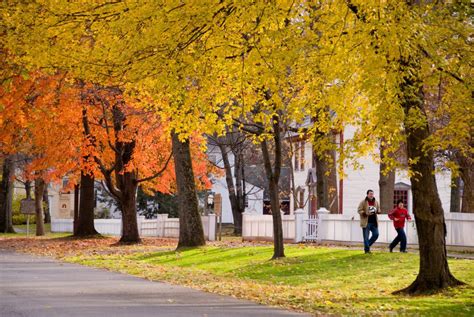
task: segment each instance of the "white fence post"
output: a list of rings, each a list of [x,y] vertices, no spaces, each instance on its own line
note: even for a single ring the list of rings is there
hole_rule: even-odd
[[[244,239],[249,236],[249,232],[248,228],[252,225],[248,222],[247,215],[250,213],[246,212],[243,212],[242,215],[242,240],[246,240]]]
[[[157,217],[157,236],[160,237],[164,237],[165,233],[165,227],[166,219],[168,218],[168,214],[158,214]]]
[[[138,216],[137,214],[137,223],[138,227],[139,235],[142,236],[142,223],[144,219],[145,221],[145,216]]]
[[[327,239],[326,235],[326,231],[323,226],[323,223],[326,217],[329,213],[329,209],[328,211],[325,207],[321,207],[321,208],[317,210],[318,216],[317,220],[318,224],[317,229],[317,242],[320,243],[323,239]]]
[[[215,241],[216,239],[216,215],[214,214],[209,214],[208,217],[208,240],[211,241]]]
[[[295,241],[296,243],[301,242],[304,240],[304,213],[305,213],[303,209],[298,209],[294,211],[295,219]]]

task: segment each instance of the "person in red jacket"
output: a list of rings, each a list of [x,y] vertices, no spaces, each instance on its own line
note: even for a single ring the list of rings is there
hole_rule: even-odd
[[[391,211],[390,211],[388,215],[391,220],[393,220],[394,226],[397,232],[397,236],[391,243],[389,247],[391,253],[393,250],[397,245],[400,241],[400,252],[406,253],[407,240],[406,235],[404,229],[406,219],[411,220],[410,216],[405,208],[402,200],[397,200],[397,207]]]

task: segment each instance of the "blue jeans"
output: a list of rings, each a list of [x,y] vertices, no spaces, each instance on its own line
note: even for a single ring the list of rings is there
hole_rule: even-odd
[[[379,233],[377,225],[372,223],[368,223],[367,227],[363,228],[362,229],[363,233],[364,245],[364,251],[366,252],[370,251],[370,246],[378,239]],[[373,233],[372,234],[369,240],[369,232]]]
[[[400,251],[402,252],[406,251],[407,241],[406,235],[403,228],[396,228],[397,234],[397,235],[390,245],[390,249],[394,249],[400,241]]]

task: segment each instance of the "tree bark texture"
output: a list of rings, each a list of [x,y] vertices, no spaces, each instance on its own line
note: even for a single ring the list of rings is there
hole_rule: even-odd
[[[193,247],[205,245],[205,241],[203,228],[201,218],[198,207],[197,195],[191,157],[190,144],[189,140],[180,141],[178,135],[172,132],[172,144],[175,168],[177,186],[178,206],[179,220],[180,226],[178,248],[189,247]]]
[[[228,153],[228,147],[221,143],[218,143],[218,146],[221,152],[225,173],[225,177],[228,190],[231,207],[234,221],[234,234],[241,234],[241,220],[242,216],[240,212],[238,199],[237,194],[236,186],[234,184],[234,178],[232,172],[232,167],[229,160]],[[234,157],[234,162],[238,159]]]
[[[336,154],[336,150],[332,150],[331,149],[330,154],[332,158],[332,163],[330,167],[330,173],[328,177],[328,189],[329,209],[330,213],[334,214],[338,214],[340,212],[339,209],[339,200],[337,184],[338,180],[337,179]]]
[[[38,178],[36,179],[35,180],[35,187],[34,191],[35,195],[35,201],[36,223],[36,236],[42,236],[45,234],[44,229],[44,219],[43,214],[44,216],[43,203],[43,195],[45,186],[45,182],[42,178]]]
[[[44,212],[44,223],[51,223],[50,206],[48,195],[48,185],[45,185],[44,191],[43,194],[43,201],[44,201],[46,206]]]
[[[79,200],[80,186],[76,184],[75,186],[74,184],[74,200],[73,219],[73,235],[76,235],[79,221]]]
[[[410,167],[413,173],[410,179],[412,185],[413,201],[413,208],[419,241],[420,264],[417,278],[410,286],[398,292],[416,294],[435,291],[448,287],[462,284],[450,272],[447,260],[446,243],[446,226],[442,207],[437,188],[434,171],[433,150],[424,148],[424,142],[430,135],[429,129],[423,105],[424,99],[421,80],[416,73],[419,67],[413,57],[400,62],[403,73],[407,74],[400,87],[402,98],[402,104],[405,114],[405,130],[407,134],[407,151],[409,161],[413,162]],[[417,126],[412,124],[410,116],[420,116]]]
[[[380,145],[380,150],[381,161],[380,165],[379,180],[380,205],[381,211],[383,213],[388,213],[388,211],[392,210],[394,206],[393,202],[394,198],[395,174],[395,170],[386,171],[387,166],[384,162],[384,146]]]
[[[278,116],[273,117],[273,142],[274,140],[273,167],[268,142],[265,140],[261,141],[261,145],[265,170],[269,186],[269,193],[272,213],[273,227],[274,252],[272,258],[275,259],[285,257],[284,250],[283,232],[282,225],[282,217],[280,211],[279,186],[279,181],[281,170],[282,151],[281,150],[280,124]]]
[[[15,233],[13,226],[12,217],[13,188],[13,177],[15,169],[15,165],[14,156],[10,155],[5,158],[3,163],[2,176],[2,180],[0,184],[0,232],[9,233]]]
[[[459,157],[460,169],[460,174],[463,184],[463,191],[461,208],[461,212],[466,213],[474,213],[474,164],[472,164],[473,160],[465,157]]]
[[[460,189],[461,183],[461,179],[458,175],[457,177],[452,177],[451,180],[451,185],[450,206],[450,212],[452,213],[461,211],[461,193]]]
[[[242,215],[245,211],[245,197],[244,180],[243,167],[244,169],[243,154],[239,151],[234,151],[235,163],[234,170],[236,181],[236,194],[237,208],[235,212],[234,221],[234,235],[242,235]]]
[[[328,170],[328,165],[324,158],[316,154],[315,156],[316,170],[316,175],[317,181],[316,185],[317,199],[317,209],[324,207],[325,208],[329,208],[328,184],[328,176],[326,175]]]
[[[77,222],[77,228],[73,236],[87,236],[96,235],[99,233],[95,230],[94,223],[94,178],[92,175],[82,172],[81,174],[80,195],[79,210]]]

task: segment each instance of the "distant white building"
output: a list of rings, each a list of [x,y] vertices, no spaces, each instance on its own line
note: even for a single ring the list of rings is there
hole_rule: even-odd
[[[50,212],[53,219],[74,219],[74,191],[64,191],[60,189],[67,187],[68,178],[64,178],[62,184],[51,184],[48,191]],[[96,189],[95,194],[95,208],[96,216],[103,214],[106,214],[102,217],[117,219],[121,218],[121,213],[113,203],[111,203],[112,197],[105,201],[102,198],[106,195],[104,191],[100,190],[102,185],[96,181],[95,185]]]
[[[368,189],[374,190],[376,199],[379,199],[379,179],[380,165],[370,157],[359,158],[357,162],[363,165],[363,169],[355,169],[351,166],[346,164],[344,170],[346,177],[341,180],[338,175],[337,188],[340,202],[339,207],[342,203],[342,213],[349,215],[358,215],[357,210],[358,205],[364,198]],[[309,194],[312,190],[309,184],[316,181],[315,171],[313,165],[313,151],[311,142],[307,141],[300,141],[298,154],[294,154],[292,161],[295,166],[294,170],[295,186],[298,190],[297,194],[307,203],[304,208],[309,214],[315,201],[310,199]],[[408,202],[408,209],[411,213],[413,209],[411,183],[406,170],[398,170],[396,174],[394,196],[394,200],[402,199]],[[449,172],[436,173],[437,187],[444,211],[449,213],[451,187],[450,189],[451,176]],[[355,127],[347,127],[344,132],[344,139],[349,139],[353,137],[355,131]],[[291,195],[290,206],[292,213],[295,209],[295,202]],[[335,160],[339,160],[338,155]],[[337,141],[339,144],[339,137]]]

